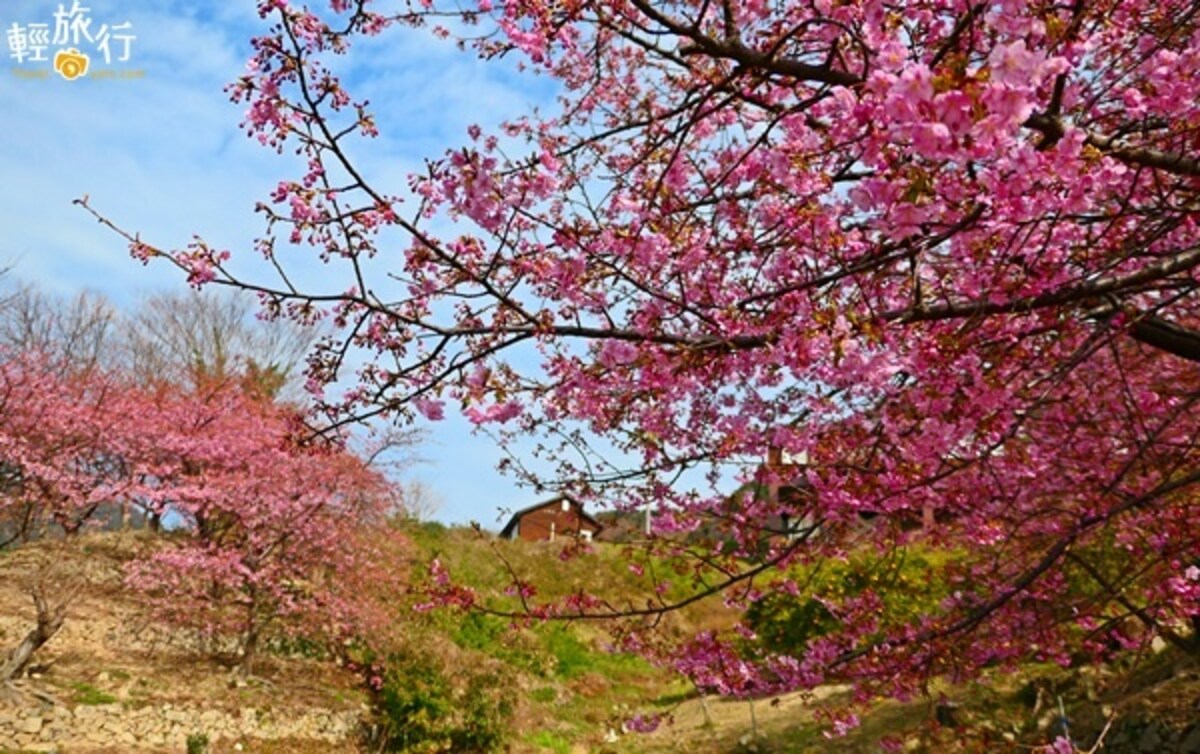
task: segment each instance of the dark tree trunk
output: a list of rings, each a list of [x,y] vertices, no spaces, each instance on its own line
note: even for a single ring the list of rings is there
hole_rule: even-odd
[[[24,670],[33,654],[58,632],[64,621],[69,599],[52,605],[47,602],[41,588],[34,588],[32,595],[37,609],[36,625],[10,653],[0,669],[0,683],[7,683],[17,676]]]
[[[258,626],[253,622],[244,636],[243,643],[243,650],[239,668],[239,674],[244,678],[248,678],[252,675],[253,664],[256,657],[259,635]]]
[[[258,609],[257,589],[252,585],[249,589],[249,598],[247,607],[246,626],[242,644],[242,655],[239,670],[240,675],[244,678],[251,677],[253,665],[256,656],[259,640],[259,635],[262,628],[258,616]]]

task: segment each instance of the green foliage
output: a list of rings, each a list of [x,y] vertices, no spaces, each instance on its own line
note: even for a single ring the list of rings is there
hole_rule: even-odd
[[[461,527],[446,527],[440,524],[399,521],[395,523],[414,545],[416,567],[413,573],[419,584],[424,565],[436,556],[456,582],[476,590],[488,606],[497,609],[519,609],[520,601],[510,593],[514,573],[524,582],[537,586],[534,602],[556,601],[582,590],[615,600],[654,596],[656,585],[630,572],[625,548],[597,544],[588,552],[564,559],[559,556],[568,543],[534,543],[502,540]],[[680,580],[674,565],[656,559],[646,570],[655,570],[663,579]],[[505,561],[512,569],[501,567]]]
[[[453,637],[455,643],[461,647],[483,651],[488,651],[500,643],[500,638],[506,630],[506,626],[499,618],[481,613],[469,613],[458,625]]]
[[[426,688],[416,688],[416,682],[401,678],[391,699],[397,718],[415,720],[406,741],[400,739],[401,724],[388,722],[388,735],[395,739],[392,750],[441,751],[449,746],[447,735],[421,726],[443,712],[432,702],[462,693],[470,668],[502,668],[503,675],[531,691],[509,695],[510,704],[517,706],[522,723],[516,734],[524,746],[531,731],[550,730],[574,740],[596,736],[618,705],[636,706],[658,694],[668,673],[633,655],[608,653],[601,645],[608,632],[602,624],[547,622],[513,626],[512,621],[478,611],[464,613],[448,610],[417,612],[399,606],[406,625],[404,642],[410,652],[438,656],[444,685],[430,678]],[[666,598],[687,592],[691,571],[677,571],[674,563],[643,553],[639,562],[646,572],[645,578],[631,571],[625,548],[596,544],[592,550],[563,560],[561,544],[502,541],[469,529],[398,519],[393,523],[412,544],[412,600],[420,600],[430,560],[436,557],[456,582],[475,589],[484,605],[499,610],[518,610],[521,602],[509,590],[513,574],[536,587],[535,603],[554,601],[585,590],[617,602],[655,594],[653,585],[670,580]],[[397,650],[364,637],[364,644],[376,650],[355,659],[367,667]],[[710,621],[711,603],[671,618],[675,630],[684,630],[694,615]],[[575,733],[562,732],[581,725]]]
[[[512,629],[507,622],[494,616],[481,613],[470,613],[458,622],[451,635],[452,640],[460,647],[481,652],[515,668],[543,676],[547,674],[548,658],[542,655],[525,634]]]
[[[543,704],[548,704],[556,700],[558,696],[557,690],[551,686],[547,686],[538,688],[532,691],[529,697],[535,702]]]
[[[444,539],[449,528],[443,523],[436,521],[419,521],[412,525],[423,533],[426,537],[432,540]]]
[[[118,701],[116,697],[102,691],[87,683],[80,682],[73,685],[74,693],[74,701],[78,704],[91,706],[114,703]]]
[[[565,626],[553,625],[546,628],[542,634],[545,647],[555,660],[554,673],[558,678],[569,679],[576,678],[594,669],[594,653]]]
[[[186,748],[187,754],[206,754],[209,750],[210,741],[206,733],[195,733],[188,736],[186,740]]]
[[[954,558],[953,553],[925,551],[911,546],[880,557],[874,553],[861,553],[844,562],[830,562],[799,569],[791,575],[795,582],[807,585],[808,597],[795,597],[785,593],[772,593],[751,606],[746,613],[747,624],[761,637],[764,647],[771,651],[792,654],[800,654],[809,641],[837,629],[839,624],[823,603],[823,599],[835,602],[871,591],[877,595],[882,603],[879,623],[886,628],[908,624],[922,615],[936,612],[949,590],[941,574],[943,565]]]
[[[512,713],[511,691],[505,677],[495,672],[456,668],[451,676],[436,657],[429,653],[403,652],[389,655],[382,688],[378,696],[378,707],[383,719],[385,750],[396,752],[489,752],[499,749],[507,735]]]
[[[835,629],[838,623],[821,602],[814,598],[804,599],[790,599],[782,595],[772,595],[750,606],[746,616],[747,623],[762,639],[764,646],[771,651],[798,655],[810,640],[824,635]]]
[[[527,739],[528,743],[541,749],[547,749],[552,751],[556,754],[569,754],[571,745],[569,741],[553,731],[543,730],[530,735]]]

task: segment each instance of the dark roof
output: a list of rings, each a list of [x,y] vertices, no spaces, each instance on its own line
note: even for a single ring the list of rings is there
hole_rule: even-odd
[[[572,496],[567,494],[562,494],[550,499],[525,507],[514,512],[508,522],[500,533],[500,538],[510,538],[520,518],[529,513],[559,503],[564,500],[569,501],[576,509],[579,516],[589,522],[599,530],[605,527],[593,517],[584,511],[582,503]]]

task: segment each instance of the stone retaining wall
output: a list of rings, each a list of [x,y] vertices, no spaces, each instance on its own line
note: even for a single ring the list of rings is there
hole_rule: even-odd
[[[28,751],[55,751],[60,747],[68,751],[75,747],[111,747],[123,750],[148,749],[184,750],[188,736],[203,733],[210,741],[248,739],[302,739],[334,743],[352,737],[359,727],[359,714],[352,711],[336,711],[316,708],[301,712],[273,713],[247,708],[237,714],[162,704],[131,709],[119,704],[69,706],[45,705],[39,708],[0,708],[0,750],[10,748]]]

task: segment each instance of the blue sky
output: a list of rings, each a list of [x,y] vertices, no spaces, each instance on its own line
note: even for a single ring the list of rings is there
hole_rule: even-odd
[[[249,38],[264,27],[251,0],[168,2],[145,0],[83,0],[93,31],[129,22],[130,60],[104,65],[103,56],[84,40],[79,49],[93,57],[90,75],[69,82],[51,73],[47,63],[17,62],[8,43],[11,27],[45,23],[53,30],[58,6],[70,12],[72,0],[6,0],[0,7],[4,60],[0,67],[0,173],[5,179],[0,194],[0,264],[11,265],[13,277],[65,296],[84,289],[100,292],[125,309],[147,293],[183,288],[181,276],[164,265],[143,266],[129,257],[122,241],[71,203],[86,193],[96,208],[157,246],[182,247],[196,233],[215,246],[232,250],[242,270],[253,273],[251,241],[263,228],[253,209],[280,179],[298,175],[292,154],[278,155],[245,136],[238,128],[243,108],[230,103],[222,88],[241,72],[250,53]],[[553,96],[544,81],[523,77],[501,65],[480,62],[426,32],[401,30],[361,49],[347,78],[354,97],[371,99],[382,137],[360,147],[371,174],[398,193],[423,160],[464,142],[468,124],[493,125]],[[499,528],[497,509],[522,507],[538,497],[493,470],[500,455],[488,438],[471,435],[464,420],[453,418],[437,424],[419,454],[427,460],[413,472],[445,501],[436,517],[451,522],[476,520],[488,528]],[[314,258],[297,265],[301,281],[321,282],[323,268]]]

